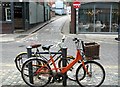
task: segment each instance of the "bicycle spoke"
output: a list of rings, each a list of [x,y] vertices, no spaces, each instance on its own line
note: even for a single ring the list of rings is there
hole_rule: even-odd
[[[83,78],[85,79],[79,80],[79,74],[82,72],[80,70],[82,69],[82,65],[78,67],[80,68],[77,69],[77,71],[76,75],[77,81],[79,85],[84,87],[85,85],[85,87],[88,86],[92,86],[96,87],[100,86],[103,82],[105,78],[105,72],[103,68],[99,63],[93,61],[89,61],[85,63],[85,65],[87,69],[90,74],[90,77],[87,73],[86,76]]]
[[[40,87],[44,86],[50,82],[51,78],[51,74],[52,74],[50,70],[50,67],[47,65],[44,67],[38,72],[36,71],[43,66],[45,66],[43,65],[47,63],[46,62],[42,60],[38,59],[31,59],[27,61],[26,61],[23,66],[22,69],[22,77],[23,79],[26,83],[27,84],[30,86],[36,87]],[[33,83],[30,82],[30,79],[34,80],[33,81]],[[29,66],[31,63],[32,65],[32,66],[30,69]],[[32,79],[31,77],[32,75]]]

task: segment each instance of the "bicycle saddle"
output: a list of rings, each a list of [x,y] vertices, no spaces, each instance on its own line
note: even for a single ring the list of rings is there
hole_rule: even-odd
[[[54,45],[45,45],[41,47],[43,48],[41,49],[45,50],[49,50],[51,46],[52,47]]]
[[[41,44],[35,44],[31,45],[32,48],[36,48],[41,46]]]

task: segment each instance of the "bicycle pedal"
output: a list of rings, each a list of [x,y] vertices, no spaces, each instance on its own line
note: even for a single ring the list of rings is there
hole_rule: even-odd
[[[72,69],[68,69],[71,71],[72,71]]]
[[[53,78],[52,81],[49,83],[51,84],[55,82],[55,80]]]
[[[78,63],[81,63],[79,60]]]
[[[63,80],[58,80],[55,82],[61,83],[62,81]]]

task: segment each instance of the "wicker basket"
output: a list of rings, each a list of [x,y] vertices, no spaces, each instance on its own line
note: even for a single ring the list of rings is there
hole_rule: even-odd
[[[92,60],[96,59],[100,59],[99,56],[99,51],[100,45],[94,42],[90,43],[85,43],[85,53],[86,59]]]

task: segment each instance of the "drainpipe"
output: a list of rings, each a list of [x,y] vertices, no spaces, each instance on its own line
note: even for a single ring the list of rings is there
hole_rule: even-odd
[[[1,6],[0,11],[2,12],[0,12],[2,15],[0,15],[0,35],[2,32],[2,28],[3,30],[2,25],[2,19],[3,12],[2,11],[3,7],[2,6],[2,2],[0,1]]]
[[[73,7],[72,3],[73,4],[71,1],[71,21],[70,26],[71,24],[70,29],[70,33],[75,34],[76,34],[76,11]]]
[[[96,7],[94,3],[94,28],[93,32],[95,32],[95,24],[96,16],[95,18],[96,10],[95,9]]]
[[[2,2],[0,0],[0,13],[2,14]],[[1,14],[0,17],[0,21],[2,21],[2,16]]]
[[[45,18],[46,20],[45,15],[45,2],[43,2],[43,11],[44,9],[43,13],[44,19],[44,23],[46,21]]]
[[[119,10],[118,15],[119,13],[118,18],[118,26],[119,24],[118,29],[118,39],[120,42],[120,2],[119,0],[118,7],[119,7],[118,12]]]
[[[24,3],[24,7],[23,5],[24,9],[23,13],[24,11],[24,17],[23,15],[24,20],[23,24],[24,22],[24,28],[26,32],[29,28],[29,6],[28,8],[29,2],[22,2]]]
[[[23,17],[23,23],[24,27],[23,25],[25,32],[27,30],[26,25],[26,20],[27,22],[26,17],[26,2],[23,2],[24,5],[23,6],[24,10],[23,8],[23,14],[24,12]]]
[[[114,39],[120,41],[120,0],[118,3],[118,31],[117,29],[118,33],[118,37]],[[119,82],[118,84],[120,84]],[[119,47],[118,46],[118,48],[119,48]]]
[[[14,32],[14,4],[13,0],[9,3],[11,4],[10,9],[11,7],[11,21],[12,25],[11,30],[13,34]]]
[[[111,3],[110,10],[110,27],[109,32],[111,32],[112,22],[112,5]]]

